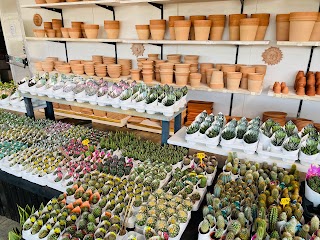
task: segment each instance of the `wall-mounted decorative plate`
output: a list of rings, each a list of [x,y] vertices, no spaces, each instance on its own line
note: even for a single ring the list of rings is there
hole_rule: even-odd
[[[42,24],[42,20],[43,22],[41,15],[39,14],[34,14],[33,19],[34,24],[37,26],[41,26]]]
[[[144,44],[140,44],[138,43],[136,44],[132,44],[131,48],[132,52],[133,55],[137,57],[142,56],[143,56],[145,49],[143,45]]]
[[[279,48],[275,47],[270,47],[263,52],[262,57],[264,62],[269,65],[275,65],[279,63],[282,60],[283,56],[282,52]]]

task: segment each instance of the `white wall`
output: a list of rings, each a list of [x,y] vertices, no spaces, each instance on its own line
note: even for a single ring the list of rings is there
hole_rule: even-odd
[[[266,96],[267,88],[276,81],[285,82],[289,85],[293,85],[294,77],[298,70],[307,70],[311,47],[280,47],[284,57],[278,65],[268,67],[266,78],[264,84],[265,90],[261,96],[250,96],[235,94],[234,98],[232,116],[240,116],[255,117],[265,111],[272,110],[279,110],[288,112],[289,117],[296,117],[299,105],[299,100],[290,100],[274,98]],[[253,64],[264,64],[261,56],[264,51],[271,46],[276,46],[275,37],[275,16],[279,13],[287,13],[295,11],[319,11],[319,0],[245,0],[244,14],[259,13],[264,12],[271,13],[271,21],[265,38],[271,41],[270,46],[241,46],[239,50],[238,63]],[[164,18],[168,19],[169,15],[196,15],[225,14],[240,13],[241,4],[239,0],[219,1],[190,3],[170,4],[164,6]],[[160,19],[160,10],[148,4],[139,4],[115,7],[116,19],[121,21],[120,38],[137,38],[134,24],[148,24],[150,19]],[[200,62],[227,63],[235,63],[236,46],[170,46],[164,45],[164,55],[171,53],[190,54],[200,54]],[[64,21],[65,27],[70,27],[70,21],[83,21],[89,23],[95,23],[101,26],[99,37],[104,39],[103,20],[112,19],[112,13],[102,8],[95,6],[83,8],[68,8],[63,10]],[[98,54],[109,56],[114,56],[114,47],[106,44],[68,43],[68,51],[69,59],[90,59],[91,55]],[[61,59],[65,59],[64,45],[59,43],[43,42],[27,42],[32,61],[43,59],[48,56],[57,56]],[[198,91],[191,91],[189,99],[211,101],[215,102],[214,109],[216,113],[220,111],[229,115],[230,99],[232,95],[226,94]],[[49,21],[53,18],[60,18],[60,14],[41,9],[22,9],[22,17],[24,24],[26,36],[34,36],[32,31],[35,27],[32,20],[34,14],[38,13],[42,16],[44,21]],[[301,117],[308,117],[320,123],[320,111],[313,111],[320,108],[320,102],[304,102],[301,113]],[[135,59],[130,50],[131,44],[118,44],[118,57]],[[320,71],[320,48],[315,49],[310,70]],[[145,44],[145,57],[149,53],[160,53],[160,47]],[[34,0],[20,0],[20,4],[33,4]],[[223,39],[228,40],[228,28],[225,29]]]

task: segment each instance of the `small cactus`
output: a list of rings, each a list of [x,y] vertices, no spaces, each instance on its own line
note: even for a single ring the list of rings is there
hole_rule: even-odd
[[[246,221],[246,220],[243,212],[239,212],[238,216],[238,220],[240,223],[242,228],[243,226],[244,228]]]
[[[226,240],[234,240],[235,236],[235,234],[231,231],[229,231],[226,236]]]
[[[231,222],[228,227],[228,230],[232,232],[236,235],[240,232],[241,227],[241,223],[237,220],[235,220]]]
[[[249,229],[245,228],[242,228],[240,231],[239,236],[241,240],[248,240],[250,237],[250,233]]]
[[[279,195],[279,190],[276,188],[274,188],[273,190],[272,188],[271,195],[274,199],[278,199]]]
[[[300,221],[302,217],[303,214],[301,210],[299,209],[295,209],[294,214],[294,215],[298,221]]]
[[[225,221],[223,216],[219,215],[217,218],[217,220],[216,225],[218,229],[224,229],[225,227]]]
[[[279,240],[280,238],[278,231],[276,231],[276,230],[272,232],[270,236],[271,239],[274,239]]]
[[[310,227],[310,235],[311,235],[319,229],[319,219],[316,214],[313,218],[312,216]]]
[[[217,183],[214,187],[214,196],[218,198],[219,198],[221,193],[222,187],[218,184]]]
[[[208,215],[210,211],[208,207],[209,206],[204,206],[203,209],[202,213],[203,211],[203,216],[204,218]]]
[[[279,221],[287,221],[287,217],[286,212],[281,212],[280,216],[279,217]]]
[[[209,232],[210,228],[210,224],[208,220],[206,219],[204,219],[200,224],[200,232],[203,234],[205,234]]]
[[[278,217],[278,211],[277,207],[272,207],[269,214],[269,228],[271,232],[275,230],[276,230],[276,224]]]
[[[207,204],[212,206],[213,204],[213,195],[209,193],[208,194],[207,192],[206,197]]]
[[[310,228],[308,224],[304,224],[299,233],[299,236],[305,239],[307,239],[308,234],[310,230]]]
[[[265,233],[265,229],[262,227],[258,227],[256,235],[258,237],[255,239],[259,240],[263,240],[264,238]]]

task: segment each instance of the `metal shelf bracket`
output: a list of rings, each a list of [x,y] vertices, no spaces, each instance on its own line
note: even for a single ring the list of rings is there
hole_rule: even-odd
[[[112,12],[113,14],[113,20],[115,20],[115,14],[114,7],[113,6],[109,6],[100,4],[95,4],[95,5],[108,10]]]
[[[149,4],[161,10],[161,18],[162,20],[164,16],[163,11],[164,7],[163,9],[163,4],[156,3],[152,2],[148,2]]]
[[[62,14],[62,9],[52,8],[44,7],[40,7],[43,9],[44,9],[55,12]]]

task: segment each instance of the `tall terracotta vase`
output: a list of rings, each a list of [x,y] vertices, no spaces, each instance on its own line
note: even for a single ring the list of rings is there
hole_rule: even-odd
[[[289,41],[289,34],[290,24],[289,20],[290,14],[277,14],[276,19],[276,40],[279,41]]]
[[[185,17],[183,16],[169,16],[169,26],[170,40],[176,40],[175,36],[174,21],[181,20],[185,20]]]
[[[241,19],[240,22],[240,40],[243,41],[253,41],[255,40],[259,25],[259,18],[247,18],[245,19]]]
[[[208,19],[212,21],[212,24],[210,34],[210,40],[214,41],[218,41],[222,40],[223,34],[225,27],[226,15],[209,15]]]
[[[318,12],[291,12],[290,15],[290,26],[289,41],[309,41],[316,21],[318,18]]]
[[[205,41],[209,39],[210,29],[211,29],[212,21],[210,20],[195,20],[193,24],[194,24],[195,38],[195,40],[200,41]]]
[[[193,24],[195,20],[206,20],[206,16],[202,15],[193,15],[195,16],[190,16],[190,19],[192,23],[190,30],[190,34],[189,39],[191,40],[195,40],[195,37],[194,24]]]
[[[186,41],[188,40],[191,26],[191,21],[189,20],[176,20],[178,21],[174,21],[175,35],[175,39],[177,40]]]
[[[259,20],[259,24],[255,40],[258,41],[263,41],[265,39],[265,35],[268,27],[269,25],[270,14],[268,13],[256,13],[258,14],[253,14],[252,13],[251,18],[258,18]]]
[[[247,18],[247,14],[233,14],[229,15],[229,40],[233,41],[237,41],[240,40],[240,20],[246,18]]]

